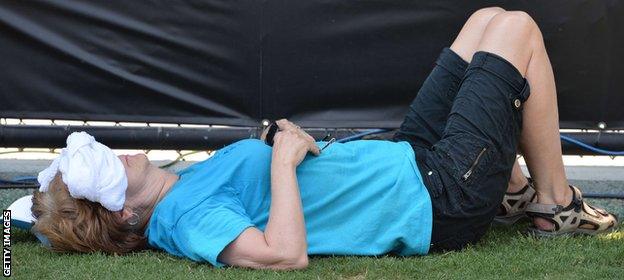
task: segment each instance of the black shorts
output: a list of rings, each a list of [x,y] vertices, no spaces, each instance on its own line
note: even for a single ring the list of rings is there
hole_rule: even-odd
[[[513,65],[500,56],[485,52],[476,52],[469,64],[448,48],[444,48],[434,67],[412,103],[399,131],[394,136],[393,141],[408,141],[414,149],[417,163],[432,200],[433,212],[433,225],[431,250],[451,250],[460,249],[479,240],[489,227],[502,200],[510,178],[522,125],[521,107],[530,94],[528,83]]]

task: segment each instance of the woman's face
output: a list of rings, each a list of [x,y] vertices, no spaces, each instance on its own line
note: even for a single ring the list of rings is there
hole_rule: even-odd
[[[142,154],[128,155],[120,155],[118,156],[122,163],[125,169],[128,181],[128,189],[136,191],[142,188],[142,186],[146,180],[147,175],[149,168],[151,164],[148,159],[146,155],[141,153]]]

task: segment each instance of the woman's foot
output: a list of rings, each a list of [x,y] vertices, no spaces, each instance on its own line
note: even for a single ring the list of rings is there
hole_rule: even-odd
[[[576,187],[570,186],[572,193],[571,202],[566,206],[554,204],[530,203],[525,211],[528,216],[534,218],[534,226],[529,228],[529,232],[537,236],[549,237],[562,235],[581,234],[593,235],[610,231],[614,229],[618,224],[617,217],[602,209],[593,207],[583,200],[580,190]]]

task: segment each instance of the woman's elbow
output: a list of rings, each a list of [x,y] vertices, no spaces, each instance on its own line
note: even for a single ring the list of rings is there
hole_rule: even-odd
[[[305,254],[304,255],[285,259],[279,263],[273,265],[269,267],[268,268],[276,270],[300,270],[308,268],[309,262],[308,256],[309,255]]]
[[[297,270],[301,269],[305,269],[308,267],[309,263],[309,259],[307,254],[304,254],[303,256],[298,259],[293,267],[293,269],[297,269]]]

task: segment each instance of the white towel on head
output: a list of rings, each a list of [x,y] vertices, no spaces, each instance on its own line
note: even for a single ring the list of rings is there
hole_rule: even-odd
[[[97,202],[110,211],[122,211],[125,200],[125,194],[127,187],[127,179],[124,167],[121,161],[110,148],[96,141],[92,136],[85,132],[75,132],[67,137],[67,147],[62,149],[60,156],[55,159],[50,166],[38,174],[38,179],[40,186],[39,191],[44,192],[48,190],[50,183],[59,170],[62,174],[62,180],[67,186],[71,196],[78,199],[86,199],[93,202]]]

